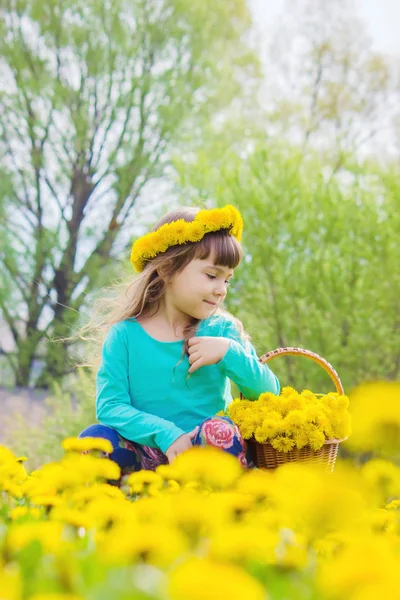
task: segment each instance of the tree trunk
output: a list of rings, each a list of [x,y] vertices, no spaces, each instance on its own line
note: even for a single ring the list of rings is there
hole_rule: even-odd
[[[54,383],[60,383],[62,378],[72,370],[74,365],[72,360],[68,355],[68,348],[71,343],[64,338],[69,338],[73,332],[73,327],[77,320],[78,314],[63,309],[57,320],[55,320],[51,338],[47,342],[43,368],[35,384],[36,388],[50,389]]]
[[[17,349],[17,366],[15,372],[15,385],[19,387],[28,387],[31,383],[31,373],[37,347],[37,340],[29,336],[28,336],[26,340],[20,340]]]

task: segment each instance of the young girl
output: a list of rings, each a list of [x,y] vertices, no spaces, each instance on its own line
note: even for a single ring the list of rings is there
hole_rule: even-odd
[[[239,322],[222,308],[230,280],[242,257],[241,240],[243,223],[239,210],[229,205],[223,208],[204,210],[189,208],[168,212],[151,232],[138,239],[132,246],[131,261],[136,271],[141,274],[128,289],[125,305],[113,319],[102,349],[102,359],[96,382],[96,413],[101,424],[89,426],[79,436],[102,437],[111,441],[113,448],[110,458],[119,464],[123,473],[143,469],[154,470],[158,465],[173,461],[176,456],[194,445],[214,445],[238,457],[243,466],[247,465],[245,444],[237,427],[226,417],[214,416],[231,402],[230,380],[234,381],[247,399],[255,399],[264,391],[280,394],[279,382],[268,366],[260,363]]]

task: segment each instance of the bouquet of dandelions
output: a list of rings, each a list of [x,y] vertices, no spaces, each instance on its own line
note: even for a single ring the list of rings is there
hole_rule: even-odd
[[[351,418],[348,410],[349,402],[348,397],[335,392],[325,394],[316,394],[308,390],[298,393],[293,387],[283,387],[280,397],[268,392],[261,394],[257,400],[253,401],[237,398],[228,406],[225,413],[239,428],[244,439],[254,441],[262,444],[269,443],[276,451],[285,452],[306,447],[314,451],[320,450],[327,440],[339,441],[348,437],[351,431]]]

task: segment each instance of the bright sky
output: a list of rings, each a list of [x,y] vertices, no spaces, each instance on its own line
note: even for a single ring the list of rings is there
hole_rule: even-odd
[[[364,18],[370,35],[372,39],[374,50],[384,53],[396,54],[400,54],[400,0],[358,0],[359,15]],[[248,0],[250,6],[251,6],[254,18],[260,29],[265,25],[272,24],[278,14],[280,14],[285,4],[285,0]]]

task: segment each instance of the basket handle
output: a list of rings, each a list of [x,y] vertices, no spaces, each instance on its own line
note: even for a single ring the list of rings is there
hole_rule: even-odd
[[[329,363],[323,358],[317,354],[306,349],[290,347],[279,348],[269,352],[260,357],[260,361],[264,364],[278,356],[285,355],[293,355],[297,356],[300,355],[308,358],[320,365],[328,374],[331,378],[336,387],[336,391],[340,394],[344,394],[344,390],[340,379],[337,373],[330,363]]]

